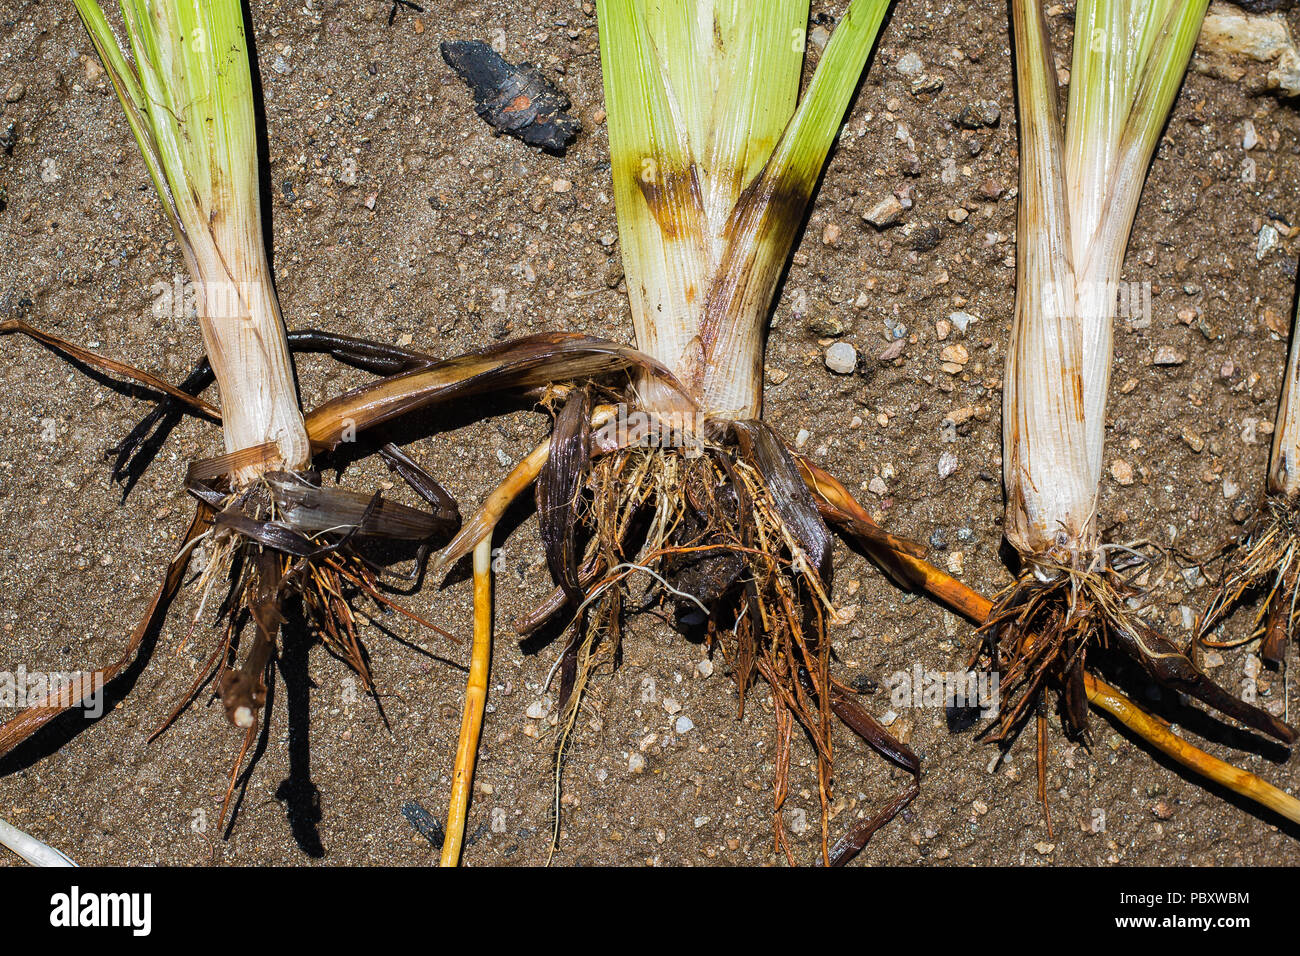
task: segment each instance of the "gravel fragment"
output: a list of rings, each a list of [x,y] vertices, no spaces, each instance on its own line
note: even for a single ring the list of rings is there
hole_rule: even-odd
[[[915,252],[928,252],[937,247],[942,238],[939,228],[933,225],[923,225],[912,234],[910,245]]]
[[[959,463],[956,454],[948,450],[946,450],[940,455],[937,466],[938,475],[941,480],[946,479],[956,472]]]
[[[26,88],[24,84],[20,82],[12,85],[6,90],[5,97],[5,101],[9,103],[15,103],[21,100],[24,96],[26,92]]]
[[[969,361],[969,352],[962,344],[954,344],[945,347],[941,352],[941,358],[943,362],[964,365]]]
[[[964,334],[972,322],[978,321],[978,317],[967,312],[963,311],[955,311],[950,314],[947,321],[958,331]]]
[[[1155,351],[1152,362],[1156,366],[1175,366],[1180,365],[1186,362],[1187,358],[1185,354],[1171,346],[1159,346]]]
[[[978,100],[966,106],[952,116],[952,122],[960,128],[972,130],[984,127],[996,127],[1000,121],[1001,113],[999,105],[991,100]]]
[[[1275,227],[1266,223],[1259,231],[1257,239],[1256,256],[1257,260],[1263,260],[1270,251],[1278,245],[1279,235]]]
[[[792,808],[788,813],[788,820],[790,831],[796,835],[800,835],[806,832],[808,828],[807,812],[801,808]]]
[[[837,374],[846,375],[851,373],[855,370],[857,363],[857,352],[854,346],[847,342],[836,342],[826,350],[824,361],[828,369]]]
[[[900,220],[905,209],[896,196],[890,195],[879,201],[863,213],[863,219],[878,229],[883,229],[897,224]]]
[[[684,735],[694,730],[695,726],[692,720],[686,716],[679,716],[674,724],[674,730],[679,735]]]
[[[807,318],[805,324],[809,331],[820,337],[838,338],[847,333],[851,327],[850,323],[837,313],[833,312],[816,312]]]
[[[878,359],[882,362],[890,362],[901,357],[905,350],[906,346],[906,339],[899,338],[894,341],[878,354]]]
[[[904,76],[916,76],[922,73],[925,67],[924,63],[919,55],[911,50],[902,55],[896,63],[895,68],[898,73]]]

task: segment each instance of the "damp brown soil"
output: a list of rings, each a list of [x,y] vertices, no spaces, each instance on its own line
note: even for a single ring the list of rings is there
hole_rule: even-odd
[[[423,14],[378,3],[253,2],[264,101],[275,272],[286,321],[451,354],[525,332],[564,328],[631,340],[616,233],[593,13],[578,2],[443,3]],[[987,592],[1011,580],[1000,556],[999,386],[1013,303],[1017,154],[1005,11],[997,4],[898,0],[835,153],[776,306],[767,356],[767,420],[856,490],[888,529],[931,545],[931,559]],[[427,585],[409,605],[462,638],[460,645],[401,621],[365,629],[382,711],[324,648],[286,649],[289,689],[277,688],[268,733],[227,840],[215,828],[238,738],[216,707],[202,700],[151,746],[144,740],[192,680],[214,637],[184,593],[129,693],[103,718],[46,738],[0,778],[0,815],[88,864],[430,864],[437,853],[401,814],[411,801],[443,816],[468,656],[470,587],[456,575]],[[1236,531],[1261,491],[1300,244],[1288,235],[1300,215],[1300,121],[1293,108],[1194,73],[1181,93],[1142,200],[1123,278],[1150,290],[1150,316],[1119,321],[1101,513],[1110,538],[1206,553]],[[1043,828],[1028,738],[991,772],[991,748],[947,727],[942,709],[897,707],[888,686],[898,671],[960,669],[973,646],[970,625],[892,587],[858,553],[836,546],[836,673],[868,689],[864,702],[922,757],[922,795],[860,855],[865,864],[1300,864],[1298,833],[1204,788],[1096,715],[1090,748],[1067,742],[1053,717],[1047,786],[1056,835]],[[13,123],[16,144],[0,157],[0,307],[61,335],[177,381],[200,351],[193,323],[154,304],[183,268],[113,95],[70,4],[13,0],[0,13],[0,132]],[[191,505],[179,488],[187,461],[220,450],[214,426],[186,420],[124,503],[101,457],[148,408],[26,341],[0,341],[0,671],[69,671],[113,660],[186,526]],[[779,862],[770,837],[774,740],[766,691],[756,689],[742,718],[724,660],[701,668],[704,652],[646,614],[628,621],[622,666],[593,680],[566,765],[559,864],[763,864]],[[465,861],[476,866],[543,863],[550,829],[554,698],[543,689],[558,643],[520,644],[508,627],[550,590],[535,524],[523,509],[498,558],[498,630]],[[563,158],[491,134],[437,48],[449,39],[494,40],[510,61],[530,60],[571,97],[584,130]],[[477,408],[462,416],[426,416],[404,434],[408,450],[470,509],[546,431],[545,414]],[[835,835],[906,782],[846,733],[837,737]],[[1174,718],[1211,751],[1294,790],[1297,764],[1249,749],[1130,681],[1131,694]],[[812,749],[796,740],[786,821],[801,860],[816,860],[818,802]],[[1153,618],[1179,640],[1209,588],[1175,567],[1153,590]],[[311,357],[298,365],[307,406],[365,377]],[[911,194],[900,224],[880,232],[861,215],[898,189]],[[836,376],[823,363],[829,330],[863,356],[857,374]],[[1229,651],[1212,673],[1235,690],[1247,680],[1248,655]],[[373,460],[348,467],[351,487],[378,488],[391,477]],[[1256,684],[1260,702],[1280,708],[1289,688],[1267,670]],[[1058,43],[1069,38],[1069,4],[1054,20]],[[962,108],[978,105],[974,130],[953,122]],[[955,312],[975,318],[941,336]],[[1247,120],[1259,143],[1242,149]]]

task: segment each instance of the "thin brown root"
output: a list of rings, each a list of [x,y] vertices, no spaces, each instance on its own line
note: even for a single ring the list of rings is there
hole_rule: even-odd
[[[790,784],[790,753],[796,725],[805,732],[817,755],[818,798],[822,808],[821,858],[832,861],[829,842],[834,684],[829,675],[830,645],[826,630],[832,608],[826,583],[788,523],[765,477],[743,450],[712,446],[699,458],[657,448],[628,448],[597,461],[586,482],[589,504],[581,519],[590,536],[582,567],[608,569],[586,586],[576,634],[560,659],[562,716],[557,746],[554,838],[558,836],[559,771],[577,716],[578,703],[594,667],[617,647],[623,603],[638,595],[629,584],[634,578],[648,583],[645,600],[661,600],[678,618],[678,627],[704,627],[732,666],[741,694],[742,711],[746,692],[760,676],[770,689],[777,733],[773,810],[774,847],[792,863],[795,859],[780,816]],[[632,543],[631,528],[642,528]]]
[[[1054,839],[1052,819],[1047,794],[1048,723],[1046,710],[1040,705],[1037,716],[1037,746],[1036,759],[1038,794],[1038,798],[1043,809],[1044,818],[1049,839]]]
[[[221,833],[224,828],[225,821],[231,799],[239,777],[239,772],[249,748],[257,732],[257,727],[255,723],[246,729],[241,749],[229,772],[228,786],[223,799],[217,827],[217,833]]]
[[[1127,606],[1135,592],[1112,572],[1050,567],[1056,577],[1045,582],[1029,572],[1005,592],[981,629],[989,668],[1001,672],[999,721],[992,739],[1006,746],[1014,737],[1049,684],[1062,692],[1062,721],[1068,733],[1079,736],[1087,731],[1087,708],[1082,679],[1090,653],[1106,649],[1118,650],[1142,667],[1160,685],[1192,697],[1251,728],[1289,745],[1295,741],[1295,732],[1271,714],[1228,693],[1198,669],[1172,642],[1162,636]]]
[[[1292,500],[1270,495],[1248,532],[1244,543],[1235,555],[1220,587],[1216,590],[1196,626],[1196,641],[1206,647],[1230,648],[1261,638],[1260,657],[1274,664],[1283,662],[1287,642],[1295,634],[1300,615],[1300,516]],[[1252,593],[1267,592],[1244,637],[1225,640],[1209,637]]]

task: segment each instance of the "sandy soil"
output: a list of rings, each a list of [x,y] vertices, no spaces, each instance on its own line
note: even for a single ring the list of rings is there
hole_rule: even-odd
[[[444,2],[388,20],[389,3],[253,0],[267,121],[276,278],[290,327],[318,326],[449,354],[517,333],[565,327],[630,340],[620,273],[593,14],[579,2]],[[1001,2],[898,0],[829,170],[777,306],[768,354],[768,420],[861,493],[890,530],[934,544],[933,558],[986,591],[1000,587],[999,383],[1013,302],[1017,153],[1005,10]],[[0,814],[87,863],[429,864],[437,854],[400,813],[413,800],[440,818],[446,803],[468,649],[402,623],[366,632],[387,724],[344,666],[319,647],[286,649],[290,691],[277,691],[269,733],[228,840],[215,822],[239,742],[217,708],[199,703],[151,746],[144,741],[192,679],[214,638],[185,594],[126,697],[104,719],[49,736],[0,765]],[[1292,109],[1195,74],[1183,89],[1142,201],[1124,279],[1151,285],[1150,325],[1119,323],[1103,515],[1113,541],[1148,540],[1203,554],[1233,533],[1260,492],[1285,345],[1297,254],[1287,224],[1300,218],[1300,122]],[[14,123],[18,143],[0,158],[0,309],[176,381],[200,352],[197,330],[183,318],[152,314],[153,286],[184,272],[117,104],[69,3],[4,0],[0,10],[0,87],[23,95],[0,105],[0,130]],[[0,342],[0,669],[69,670],[110,661],[146,604],[191,512],[180,486],[186,461],[219,450],[215,427],[187,420],[124,503],[100,457],[148,407],[21,339]],[[1056,834],[1049,841],[1035,796],[1032,741],[1024,738],[993,773],[989,746],[948,730],[941,709],[902,709],[892,726],[924,759],[923,794],[860,855],[861,864],[1300,864],[1298,835],[1188,778],[1096,716],[1091,749],[1067,742],[1054,718],[1048,787]],[[567,767],[560,864],[769,864],[774,738],[762,688],[738,720],[736,690],[721,661],[707,678],[696,669],[705,654],[648,617],[630,621],[622,668],[595,681]],[[503,544],[496,651],[466,863],[541,864],[548,845],[552,763],[548,721],[529,719],[559,645],[520,645],[506,627],[549,588],[534,523],[525,511]],[[972,647],[971,626],[891,587],[862,557],[840,545],[835,556],[838,599],[854,616],[834,633],[839,673],[860,682],[875,713],[890,712],[889,676],[901,670],[960,668]],[[572,98],[585,130],[563,159],[493,136],[436,50],[441,40],[504,37],[508,58],[537,62]],[[408,430],[408,448],[470,509],[546,431],[544,415],[497,410],[483,421],[428,419]],[[845,733],[838,741],[834,835],[905,782]],[[1231,748],[1232,736],[1131,680],[1125,686],[1217,753],[1294,790],[1297,770],[1270,750]],[[818,813],[811,749],[799,741],[786,817],[801,861],[816,860]],[[1155,618],[1179,638],[1209,589],[1174,572],[1155,594]],[[410,604],[467,638],[470,588],[456,577],[441,590],[434,581]],[[310,406],[363,377],[312,357],[299,363],[304,403]],[[834,376],[822,362],[831,321],[865,356],[858,375]],[[898,188],[914,198],[901,226],[878,233],[861,213]],[[951,117],[979,99],[998,104],[998,125],[961,130]],[[1213,673],[1240,689],[1247,656],[1235,652]],[[347,470],[353,488],[389,480],[369,461]],[[984,408],[944,442],[944,415],[969,406]],[[978,319],[941,342],[936,324],[960,310]],[[958,344],[969,356],[958,375],[941,370],[941,350]],[[1284,681],[1265,673],[1259,699],[1280,708]],[[1258,259],[1258,232],[1270,223],[1283,239]],[[897,334],[907,342],[899,360],[877,360]],[[1062,4],[1057,41],[1068,41],[1071,4]],[[941,453],[956,454],[956,472],[939,478]],[[1241,144],[1248,119],[1260,140],[1248,154]],[[1164,347],[1183,357],[1179,365],[1152,364]],[[922,60],[920,93],[904,53]]]

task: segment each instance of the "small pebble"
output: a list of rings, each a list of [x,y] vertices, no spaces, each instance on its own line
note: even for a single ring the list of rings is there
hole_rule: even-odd
[[[924,63],[918,54],[909,50],[901,56],[895,65],[896,72],[904,76],[915,76],[920,74],[924,69]]]
[[[820,337],[835,338],[842,336],[848,332],[850,327],[846,320],[838,314],[833,312],[825,313],[818,312],[809,316],[806,321],[806,326],[811,332]]]
[[[878,359],[882,362],[890,362],[901,357],[906,347],[906,339],[898,338],[878,354]]]
[[[852,344],[845,342],[836,342],[826,350],[824,361],[828,369],[837,374],[846,375],[851,373],[855,370],[857,363],[857,351]]]
[[[679,716],[674,724],[674,730],[679,735],[684,735],[694,730],[695,726],[692,720],[686,716]]]
[[[1159,346],[1155,351],[1152,361],[1154,365],[1161,366],[1174,366],[1183,364],[1187,359],[1186,355],[1171,346]]]
[[[1132,466],[1126,461],[1122,459],[1116,459],[1112,464],[1110,469],[1113,479],[1120,485],[1125,486],[1133,484],[1134,480],[1134,472]]]
[[[992,127],[997,126],[1001,118],[1000,106],[996,102],[989,100],[978,100],[973,103],[964,107],[952,117],[952,122],[960,128],[972,130],[984,127]]]
[[[286,75],[292,73],[293,67],[283,55],[277,55],[272,63],[272,68],[277,74]]]
[[[663,698],[662,705],[665,711],[670,715],[678,714],[682,708],[680,703],[675,698]]]
[[[640,774],[644,772],[646,768],[646,759],[640,752],[634,752],[629,756],[628,765],[628,771],[634,774]]]
[[[978,321],[977,317],[969,313],[962,311],[955,311],[949,315],[948,320],[955,329],[964,334],[967,330],[970,323]]]
[[[545,701],[535,701],[528,706],[525,712],[526,716],[531,719],[538,720],[543,718],[547,715],[549,708]]]
[[[15,103],[21,100],[24,96],[26,92],[26,88],[24,84],[20,82],[15,83],[6,90],[5,97],[5,101],[9,103]]]
[[[1278,245],[1279,235],[1275,227],[1266,223],[1260,230],[1258,234],[1256,253],[1257,260],[1263,260],[1268,253]]]
[[[905,208],[896,196],[889,195],[878,202],[863,213],[863,219],[878,229],[883,229],[897,224],[901,219]]]
[[[958,469],[958,458],[952,451],[946,450],[939,457],[937,469],[940,480],[946,479],[952,475]]]
[[[712,675],[714,671],[714,666],[712,661],[707,659],[703,659],[696,664],[694,670],[695,676],[701,679],[706,679]]]
[[[941,352],[940,357],[943,362],[959,365],[965,365],[969,360],[969,354],[967,349],[961,344],[954,344],[944,348]]]

